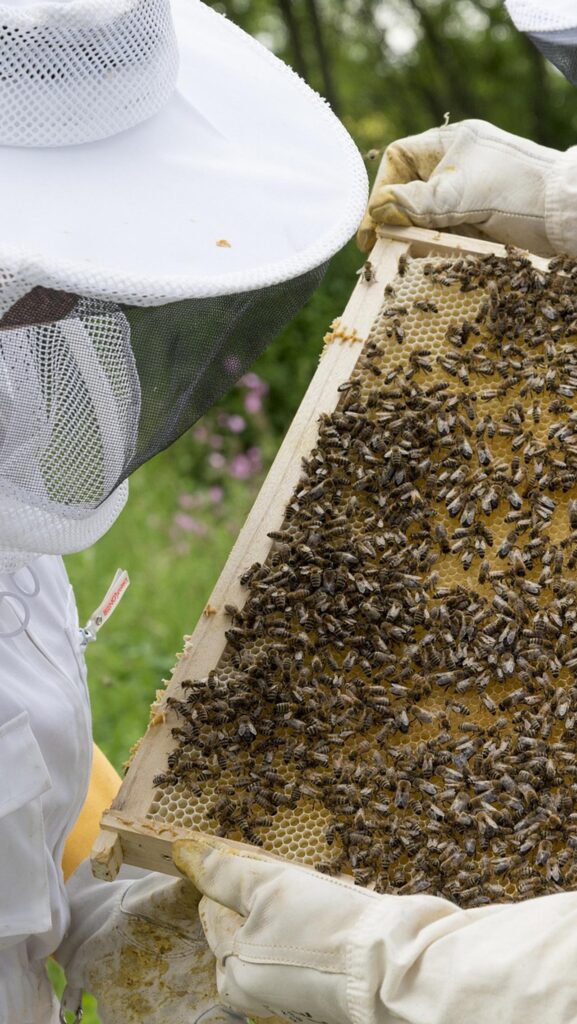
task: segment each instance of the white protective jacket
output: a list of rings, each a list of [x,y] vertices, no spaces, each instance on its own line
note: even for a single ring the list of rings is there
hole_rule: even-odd
[[[57,949],[70,922],[70,911],[60,865],[65,841],[81,809],[88,788],[92,746],[90,711],[75,602],[61,558],[45,556],[14,574],[0,577],[0,1024],[45,1024],[52,1019],[53,1001],[44,970],[44,959]]]
[[[45,972],[45,960],[52,953],[65,968],[71,991],[68,1006],[75,1012],[83,987],[97,995],[102,1024],[199,1024],[230,1024],[241,1019],[221,1008],[216,993],[214,963],[204,938],[197,912],[198,895],[187,882],[125,866],[114,884],[93,879],[88,861],[80,865],[65,887],[61,867],[64,844],[80,812],[88,791],[92,748],[90,709],[75,601],[61,558],[45,555],[12,575],[0,575],[0,1024],[56,1024],[59,1012]]]
[[[97,882],[85,871],[82,886],[76,885],[72,901],[64,884],[61,867],[64,844],[83,804],[89,783],[92,746],[90,707],[75,602],[62,559],[46,555],[12,575],[0,575],[0,1024],[50,1024],[59,1017],[43,965],[46,957],[58,950],[67,929],[74,925],[75,904],[81,906],[98,892],[103,906],[118,898],[118,886]]]

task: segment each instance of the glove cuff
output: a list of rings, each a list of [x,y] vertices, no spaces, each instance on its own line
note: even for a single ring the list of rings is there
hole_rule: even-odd
[[[577,256],[577,145],[558,155],[552,166],[546,182],[545,211],[545,228],[552,248],[557,254],[565,253],[571,256]]]

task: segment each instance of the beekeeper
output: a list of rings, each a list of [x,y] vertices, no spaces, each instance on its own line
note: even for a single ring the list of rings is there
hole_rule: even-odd
[[[0,762],[0,1024],[49,1024],[61,1017],[44,970],[51,954],[66,968],[68,985],[64,1003],[78,1021],[82,988],[95,994],[103,1024],[216,1024],[232,1017],[218,1004],[213,965],[197,914],[198,897],[189,883],[127,868],[113,885],[94,881],[86,860],[101,812],[114,795],[119,779],[93,744],[83,651],[126,588],[127,576],[121,573],[82,633],[61,555],[89,546],[110,527],[124,506],[129,473],[179,436],[234,383],[314,291],[332,254],[354,234],[366,203],[366,175],[358,151],[327,105],[267,50],[198,0],[71,0],[66,3],[9,1],[0,5]]]
[[[208,839],[179,844],[175,861],[205,894],[199,910],[208,940],[217,958],[218,987],[224,1002],[253,1015],[281,1014],[290,1021],[317,1024],[573,1024],[577,1021],[577,892],[568,892],[512,905],[502,904],[463,911],[444,899],[426,896],[381,896],[299,866],[286,866],[257,851],[241,850],[223,840]],[[577,148],[561,153],[515,137],[482,121],[465,121],[391,144],[384,157],[358,239],[368,252],[378,223],[469,230],[543,254],[566,252],[577,256]],[[507,5],[516,24],[577,84],[577,6],[574,0],[509,0]]]

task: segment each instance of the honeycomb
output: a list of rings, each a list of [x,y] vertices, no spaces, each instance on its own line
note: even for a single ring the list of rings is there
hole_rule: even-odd
[[[560,258],[544,274],[513,249],[506,256],[402,260],[352,376],[344,385],[335,412],[321,418],[317,445],[309,454],[266,563],[250,566],[242,577],[247,597],[242,609],[226,606],[231,622],[224,655],[206,679],[184,681],[181,696],[169,699],[180,718],[166,771],[155,778],[151,817],[247,842],[388,893],[441,895],[467,907],[560,891],[577,884],[577,579],[577,413],[571,410],[577,386],[577,266]]]

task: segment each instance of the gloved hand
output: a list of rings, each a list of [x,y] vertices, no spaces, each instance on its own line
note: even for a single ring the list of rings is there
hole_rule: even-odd
[[[204,836],[175,843],[176,865],[206,894],[198,909],[210,945],[217,958],[217,982],[221,999],[239,1010],[262,1017],[275,1013],[300,1024],[535,1024],[577,1022],[577,988],[574,967],[577,957],[577,892],[569,891],[513,904],[492,904],[464,911],[447,900],[425,894],[399,896],[377,894],[319,874],[303,866],[291,865],[229,841]]]
[[[382,897],[342,880],[323,876],[309,868],[287,864],[237,844],[209,837],[176,842],[172,853],[178,868],[206,894],[200,905],[200,917],[211,949],[217,958],[217,987],[223,1002],[248,1015],[267,1018],[277,1013],[291,1021],[309,1024],[367,1024],[368,1019],[356,1005],[355,977],[366,970],[366,963],[350,961],[349,935],[376,911],[381,916]]]
[[[466,225],[465,233],[476,233],[502,243],[509,243],[542,255],[549,255],[557,251],[577,252],[577,239],[563,229],[565,184],[564,179],[567,171],[574,192],[577,183],[574,150],[565,154],[510,134],[488,123],[478,120],[470,120],[437,128],[394,142],[385,151],[368,204],[368,209],[357,235],[358,246],[367,253],[375,242],[375,228],[377,224],[410,225],[432,228],[451,228]],[[577,203],[573,194],[572,224],[577,214]]]
[[[84,862],[68,884],[71,899],[72,925],[57,955],[66,972],[68,985],[63,1004],[65,1010],[76,1012],[83,988],[95,996],[102,1024],[228,1024],[234,1021],[245,1024],[244,1019],[222,1007],[216,991],[213,957],[204,937],[198,915],[199,893],[186,881],[130,869],[139,878],[111,883],[99,882],[91,877],[89,864]]]

